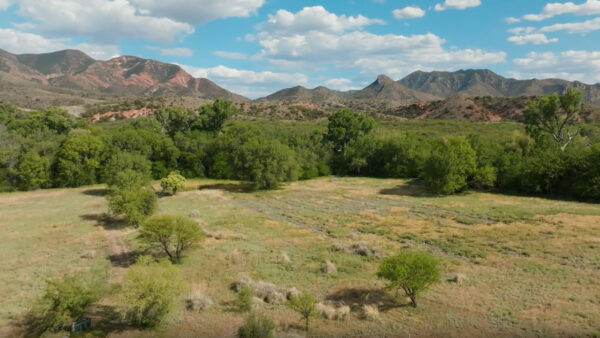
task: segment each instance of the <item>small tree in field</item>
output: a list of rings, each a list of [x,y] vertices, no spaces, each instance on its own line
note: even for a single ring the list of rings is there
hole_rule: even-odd
[[[309,319],[315,315],[315,309],[317,302],[315,297],[307,293],[304,293],[299,296],[293,297],[286,303],[288,307],[300,314],[305,322],[305,328],[307,332],[309,329]]]
[[[157,262],[151,257],[142,255],[132,267],[130,267],[124,277],[120,300],[127,319],[137,326],[142,327],[153,327],[159,324],[175,305],[179,296],[185,291],[185,283],[178,268],[174,266],[167,260],[162,260]]]
[[[555,93],[551,95],[545,96],[538,100],[529,102],[529,107],[523,113],[525,119],[526,129],[529,134],[535,138],[544,133],[550,134],[557,143],[563,152],[567,147],[579,133],[579,130],[573,126],[581,111],[583,96],[582,92],[573,88],[569,88],[565,94],[561,96]]]
[[[123,215],[127,223],[136,227],[147,217],[154,213],[157,201],[156,194],[151,189],[143,187],[133,187],[128,189],[113,189],[106,197],[108,201],[110,212],[115,215]]]
[[[439,261],[429,253],[423,252],[405,252],[393,257],[386,258],[381,264],[377,276],[389,281],[387,288],[392,289],[402,289],[409,298],[413,307],[417,307],[417,303],[416,299],[417,295],[428,288],[433,284],[440,280]]]
[[[173,263],[179,262],[183,251],[204,239],[204,235],[200,230],[197,224],[191,219],[187,217],[163,215],[159,215],[150,218],[143,222],[140,229],[140,239],[145,243],[150,246],[160,247]]]
[[[161,179],[160,183],[162,188],[162,192],[168,195],[176,195],[177,191],[183,188],[185,184],[186,178],[175,171],[171,171],[167,177]]]

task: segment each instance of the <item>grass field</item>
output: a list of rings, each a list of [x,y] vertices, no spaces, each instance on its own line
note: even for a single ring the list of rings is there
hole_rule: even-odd
[[[534,198],[478,193],[447,197],[429,196],[419,182],[357,178],[323,178],[292,184],[275,191],[247,193],[237,183],[208,180],[189,181],[187,192],[159,200],[159,213],[192,216],[210,236],[199,248],[189,252],[181,267],[191,288],[202,290],[212,298],[215,306],[201,313],[186,312],[184,302],[155,333],[161,336],[233,336],[246,315],[235,312],[230,304],[236,296],[229,286],[243,275],[312,293],[320,300],[352,306],[351,316],[344,321],[315,319],[309,336],[482,336],[592,336],[600,334],[600,205]],[[3,265],[0,275],[0,326],[11,326],[18,333],[17,320],[40,291],[45,278],[69,271],[100,267],[118,275],[124,267],[110,267],[108,258],[115,249],[136,251],[139,247],[132,229],[113,229],[103,223],[102,214],[107,210],[100,186],[69,190],[54,190],[0,195],[0,259]],[[382,292],[383,282],[374,277],[380,259],[332,250],[333,245],[348,247],[361,242],[388,255],[412,248],[431,251],[443,260],[444,281],[422,295],[418,309],[408,308],[406,299]],[[265,304],[260,308],[276,321],[278,336],[304,335],[298,330],[299,318],[284,306]],[[116,326],[104,326],[91,334],[118,336],[145,336],[150,333]],[[363,304],[378,306],[380,313],[379,319],[367,320],[360,315]],[[320,271],[327,259],[335,264],[338,273],[326,274]],[[457,274],[463,277],[460,283],[446,281]],[[283,252],[289,256],[290,263],[279,262]],[[108,298],[101,302],[109,306],[112,300]]]

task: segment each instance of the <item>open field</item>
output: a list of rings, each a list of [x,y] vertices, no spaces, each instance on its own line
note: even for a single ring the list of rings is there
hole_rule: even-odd
[[[332,177],[294,183],[275,191],[248,193],[237,183],[208,180],[189,181],[187,191],[159,200],[159,213],[192,216],[210,236],[200,247],[188,253],[181,267],[191,287],[202,290],[213,299],[215,306],[201,313],[186,312],[184,304],[156,331],[160,336],[233,336],[246,315],[235,312],[231,304],[236,296],[229,286],[243,275],[312,293],[321,300],[352,306],[351,316],[344,321],[315,319],[309,336],[482,336],[594,336],[600,333],[600,205],[483,193],[470,193],[448,197],[429,196],[418,182],[400,180]],[[13,326],[0,332],[19,334],[18,319],[41,289],[44,279],[69,271],[92,268],[107,269],[113,264],[111,282],[119,283],[119,276],[127,266],[116,256],[139,252],[134,230],[107,224],[102,216],[106,209],[101,186],[67,190],[52,190],[0,195],[0,259],[3,265],[0,275],[0,327]],[[380,258],[331,250],[334,245],[347,248],[360,242],[387,255],[411,248],[429,250],[443,260],[444,281],[422,295],[418,309],[408,308],[406,299],[381,292],[384,283],[374,277]],[[298,317],[284,306],[263,304],[259,307],[278,323],[278,336],[300,335]],[[102,325],[92,334],[118,336],[147,336],[149,332],[132,330],[116,325]],[[379,320],[363,320],[361,310],[363,304],[378,306],[380,314]],[[326,274],[320,271],[327,259],[335,264],[338,273]],[[462,276],[460,283],[445,281],[457,274]],[[279,262],[283,252],[289,256],[290,263]],[[112,298],[101,301],[104,309],[111,306]]]

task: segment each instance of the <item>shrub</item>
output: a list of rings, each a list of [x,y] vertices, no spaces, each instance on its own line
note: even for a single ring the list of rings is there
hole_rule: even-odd
[[[287,303],[287,306],[300,314],[302,318],[305,322],[305,328],[307,332],[309,329],[309,319],[315,315],[315,310],[317,302],[314,296],[307,293],[300,294],[302,295],[292,297]]]
[[[253,291],[252,287],[251,287],[247,285],[242,287],[237,296],[237,298],[235,304],[238,311],[242,312],[246,312],[251,310],[252,308],[252,303],[254,295],[254,291]]]
[[[177,191],[183,188],[185,184],[186,178],[181,175],[177,172],[173,171],[166,177],[161,179],[160,183],[162,188],[162,192],[168,195],[176,195]]]
[[[413,307],[417,307],[416,297],[420,293],[428,288],[433,284],[440,280],[439,261],[427,252],[405,252],[393,257],[389,257],[382,262],[377,273],[378,277],[389,281],[387,288],[392,289],[402,289],[409,298]]]
[[[269,338],[273,337],[273,332],[275,325],[271,319],[262,314],[256,313],[251,313],[246,320],[243,326],[238,329],[238,337],[243,338]]]
[[[134,184],[141,186],[149,183],[151,178],[151,162],[144,156],[136,153],[120,151],[113,154],[103,166],[102,174],[104,182],[108,185],[121,187],[126,186],[130,186]],[[137,178],[134,182],[126,178],[123,178],[123,174],[127,172],[134,172]],[[131,176],[134,175],[130,173],[124,176]]]
[[[154,261],[150,256],[143,256],[138,259],[138,262],[129,268],[124,277],[122,289],[120,296],[120,302],[124,310],[126,318],[133,324],[140,327],[153,327],[159,324],[172,309],[176,303],[178,297],[183,293],[185,285],[182,277],[178,268],[174,266],[167,260]]]
[[[110,212],[115,215],[123,215],[127,223],[137,227],[147,217],[154,213],[156,208],[157,198],[155,192],[148,188],[142,187],[141,188],[121,189],[112,190],[107,196]]]
[[[200,312],[209,308],[213,306],[213,300],[209,296],[204,293],[200,291],[195,291],[189,295],[186,301],[188,309],[192,311]]]
[[[204,239],[204,234],[193,220],[187,217],[179,216],[160,215],[149,218],[141,224],[139,239],[146,244],[152,247],[160,247],[173,263],[180,261],[183,251],[191,247]]]
[[[473,188],[485,190],[493,188],[495,184],[497,177],[497,172],[495,168],[491,166],[486,166],[477,169],[474,174],[472,180],[470,184]]]
[[[19,190],[32,190],[42,188],[46,188],[50,182],[49,171],[49,162],[47,158],[41,156],[35,151],[29,151],[21,155],[14,173],[16,179],[16,183]]]
[[[425,163],[422,173],[423,178],[426,180],[430,188],[437,193],[446,194],[450,194],[461,191],[467,187],[468,180],[474,173],[476,169],[476,155],[469,143],[465,138],[460,137],[451,139],[447,141],[439,143]]]

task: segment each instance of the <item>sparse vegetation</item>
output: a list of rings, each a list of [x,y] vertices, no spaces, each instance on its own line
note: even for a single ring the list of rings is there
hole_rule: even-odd
[[[185,178],[177,172],[171,172],[168,176],[162,179],[161,180],[160,184],[162,188],[162,193],[169,195],[175,195],[178,190],[182,189],[185,185]]]
[[[195,245],[204,239],[204,235],[194,221],[187,217],[180,216],[158,215],[145,220],[140,227],[140,233],[139,237],[141,241],[150,247],[156,247],[163,251],[174,264],[181,260],[183,252]]]
[[[272,320],[263,314],[259,313],[253,312],[247,318],[243,326],[238,329],[238,338],[269,338],[273,337],[273,332],[275,325]]]
[[[315,297],[308,293],[303,293],[300,295],[291,297],[291,299],[286,303],[288,307],[297,312],[305,322],[305,330],[308,331],[310,318],[314,316],[316,312],[317,301]]]

